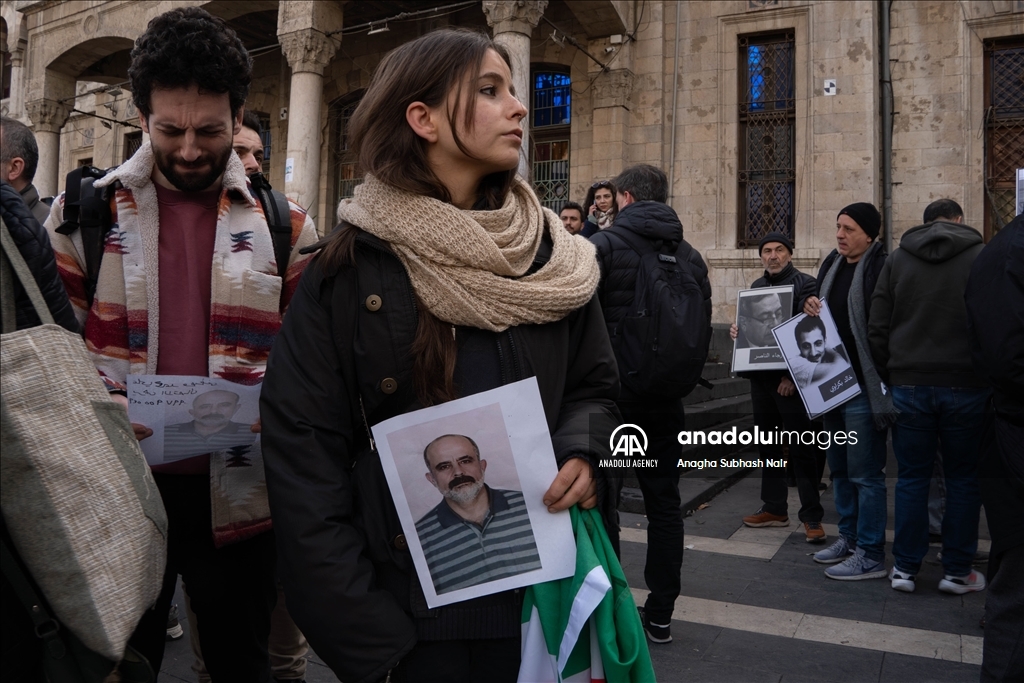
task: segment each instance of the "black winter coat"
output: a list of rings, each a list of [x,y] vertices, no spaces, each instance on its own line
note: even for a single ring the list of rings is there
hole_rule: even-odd
[[[416,619],[428,619],[438,611],[427,609],[377,453],[370,449],[367,426],[420,407],[413,386],[411,345],[417,325],[416,301],[406,271],[385,242],[363,232],[356,239],[355,265],[327,267],[319,257],[306,268],[270,355],[261,398],[262,438],[269,495],[289,611],[316,651],[345,683],[380,680],[416,643]],[[494,335],[500,385],[534,375],[537,379],[558,464],[572,457],[609,458],[607,438],[591,438],[592,424],[618,425],[614,403],[619,379],[597,298],[557,323],[519,326]],[[614,511],[617,490],[597,472],[602,512]]]
[[[633,202],[619,211],[611,228],[628,230],[646,239],[659,249],[666,243],[678,244],[675,254],[679,262],[689,264],[704,296],[708,325],[711,319],[711,287],[708,276],[708,270],[699,252],[683,239],[683,228],[675,211],[667,204],[651,201]],[[610,338],[614,337],[618,325],[630,312],[635,296],[636,277],[641,258],[626,242],[604,229],[589,239],[597,249],[602,276],[598,293]],[[625,400],[634,397],[624,395]]]
[[[867,315],[870,316],[872,296],[887,255],[884,249],[879,249],[868,255],[864,255],[868,260],[864,265],[863,292]],[[810,295],[818,296],[825,278],[839,254],[838,250],[834,249],[825,259],[819,270],[816,280],[816,286],[814,291],[801,299],[799,305],[801,313],[806,300]]]
[[[56,323],[69,330],[77,333],[81,331],[67,294],[58,273],[56,262],[47,232],[36,219],[17,191],[6,182],[0,181],[0,214],[10,234],[38,284],[49,309]],[[20,282],[14,277],[17,330],[42,324]]]

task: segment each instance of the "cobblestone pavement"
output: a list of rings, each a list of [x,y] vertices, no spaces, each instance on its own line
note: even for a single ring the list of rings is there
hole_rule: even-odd
[[[664,683],[704,681],[742,682],[839,681],[846,683],[889,681],[900,683],[979,680],[985,592],[956,596],[940,593],[936,587],[943,574],[936,557],[939,547],[930,548],[913,594],[892,591],[888,579],[848,582],[828,580],[810,555],[822,546],[807,545],[794,512],[799,508],[795,489],[790,489],[790,526],[760,529],[744,528],[740,519],[758,508],[760,483],[755,473],[738,482],[686,520],[686,546],[682,575],[682,594],[677,601],[672,624],[673,643],[650,646],[658,681]],[[645,516],[623,513],[622,564],[639,604],[644,600]],[[187,637],[168,644],[161,680],[195,681]],[[338,680],[313,653],[306,675],[309,683]],[[825,528],[830,540],[836,536],[836,515],[830,489],[824,493]],[[889,479],[888,551],[891,547],[894,479]],[[889,473],[895,473],[895,463],[890,454]],[[982,538],[988,538],[983,514]],[[983,539],[979,548],[988,550],[988,541]]]

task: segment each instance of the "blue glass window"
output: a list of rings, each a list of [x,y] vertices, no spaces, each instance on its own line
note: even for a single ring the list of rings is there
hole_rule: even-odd
[[[568,74],[555,72],[535,72],[533,80],[532,117],[532,128],[570,124],[571,96],[571,80]]]

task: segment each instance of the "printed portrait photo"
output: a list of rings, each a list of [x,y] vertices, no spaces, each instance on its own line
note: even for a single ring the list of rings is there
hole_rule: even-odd
[[[140,445],[149,465],[159,465],[183,460],[211,453],[230,451],[232,455],[245,459],[255,447],[259,435],[251,430],[259,418],[259,403],[260,385],[240,385],[223,379],[196,376],[148,375],[128,375],[129,420],[153,429],[153,435],[141,441]]]
[[[739,333],[734,343],[733,370],[737,371],[786,369],[785,360],[772,333],[772,329],[790,318],[793,304],[793,289],[791,285],[742,290],[738,293],[736,323]]]
[[[428,605],[434,607],[573,574],[563,549],[574,546],[571,526],[562,514],[548,512],[541,499],[558,471],[534,378],[394,418],[372,427],[384,470]]]
[[[436,592],[441,594],[541,568],[541,562],[499,404],[490,404],[467,412],[457,417],[423,424],[389,435],[389,441],[395,454],[418,456],[420,476],[407,477],[414,469],[402,467],[400,471],[416,525],[416,530]]]
[[[798,391],[811,418],[816,417],[846,402],[861,392],[855,373],[849,359],[849,352],[843,344],[827,304],[823,300],[821,314],[816,317],[801,314],[774,328],[773,333],[783,354]]]

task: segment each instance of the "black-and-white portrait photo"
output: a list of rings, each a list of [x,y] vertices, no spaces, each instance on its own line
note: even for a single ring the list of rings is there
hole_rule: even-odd
[[[800,355],[792,361],[793,377],[798,387],[805,388],[816,385],[850,367],[850,363],[845,348],[836,334],[831,338],[834,345],[830,345],[826,325],[820,316],[814,317],[807,316],[794,326],[793,335]]]
[[[738,331],[734,342],[733,371],[765,370],[786,369],[785,361],[772,333],[772,329],[790,318],[793,304],[793,289],[791,285],[742,290],[738,293],[736,326]]]
[[[428,606],[433,607],[572,575],[575,561],[563,549],[575,543],[568,515],[548,512],[542,499],[557,468],[535,378],[392,418],[372,427],[381,461]]]
[[[195,397],[188,412],[192,419],[186,422],[165,425],[164,434],[164,460],[167,462],[222,450],[255,442],[256,434],[251,431],[251,423],[232,421],[241,407],[241,396],[234,391],[216,389],[204,392]]]
[[[773,329],[773,333],[778,343],[808,414],[812,419],[857,396],[861,391],[849,358],[849,352],[842,343],[838,331],[826,302],[822,302],[822,308],[819,316],[813,317],[802,313]]]
[[[222,379],[196,376],[146,375],[128,375],[129,419],[153,430],[153,435],[139,442],[150,466],[175,462],[207,454],[253,445],[260,435],[252,429],[259,419],[260,385],[241,385]]]

